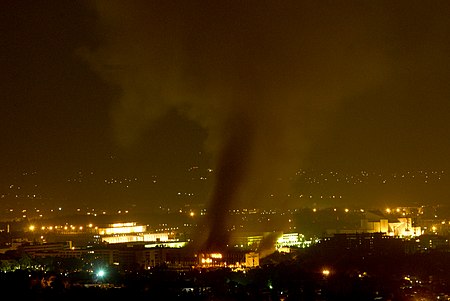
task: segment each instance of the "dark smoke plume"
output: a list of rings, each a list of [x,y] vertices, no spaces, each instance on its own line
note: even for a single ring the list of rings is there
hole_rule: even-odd
[[[205,144],[216,159],[216,180],[208,215],[209,225],[204,237],[199,239],[207,249],[223,248],[228,240],[226,214],[232,206],[255,205],[272,190],[287,194],[290,188],[274,180],[292,174],[299,168],[310,146],[332,117],[340,102],[350,98],[363,97],[365,93],[386,82],[396,59],[400,56],[395,42],[398,14],[405,7],[391,2],[347,1],[98,1],[95,8],[99,17],[99,34],[103,37],[101,46],[86,55],[98,71],[107,79],[118,85],[123,94],[112,112],[118,140],[127,146],[155,120],[173,108],[185,117],[196,121],[208,131],[209,136]]]
[[[217,168],[216,188],[213,193],[209,210],[207,226],[205,236],[207,239],[202,248],[208,250],[223,250],[227,247],[227,243],[229,239],[228,226],[226,222],[226,217],[228,212],[235,204],[234,202],[238,199],[239,187],[245,176],[247,171],[247,166],[246,162],[250,159],[253,135],[252,125],[248,123],[248,117],[238,115],[229,123],[230,127],[230,134],[220,155]]]

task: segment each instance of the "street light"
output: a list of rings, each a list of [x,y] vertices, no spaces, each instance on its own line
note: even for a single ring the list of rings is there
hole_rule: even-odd
[[[101,269],[97,272],[97,277],[102,278],[105,276],[105,271]]]

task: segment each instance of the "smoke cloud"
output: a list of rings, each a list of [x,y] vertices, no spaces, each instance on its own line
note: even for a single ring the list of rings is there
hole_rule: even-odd
[[[389,71],[387,39],[391,20],[385,9],[374,9],[369,2],[336,1],[319,4],[314,1],[143,1],[97,1],[96,9],[99,20],[98,31],[102,38],[99,48],[91,51],[87,56],[100,74],[118,86],[121,92],[121,98],[112,111],[118,142],[128,146],[153,122],[174,108],[183,116],[196,121],[209,132],[205,147],[213,153],[216,161],[216,178],[208,212],[208,224],[199,240],[207,250],[224,248],[228,241],[226,212],[235,205],[256,205],[259,200],[275,188],[287,194],[289,187],[279,187],[281,181],[273,180],[294,173],[300,166],[317,134],[325,128],[340,102],[363,95],[384,81]]]

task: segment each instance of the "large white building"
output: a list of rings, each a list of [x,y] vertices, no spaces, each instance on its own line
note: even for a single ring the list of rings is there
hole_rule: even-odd
[[[421,227],[417,227],[413,226],[411,217],[401,217],[390,221],[383,216],[371,213],[367,213],[365,218],[361,220],[361,231],[367,233],[384,233],[389,236],[402,237],[414,237],[422,235]]]
[[[102,241],[113,244],[116,243],[143,242],[164,242],[175,241],[168,232],[164,233],[153,233],[147,232],[147,227],[144,225],[138,225],[134,222],[129,222],[125,223],[118,223],[109,225],[109,227],[102,228],[98,228],[98,235],[100,235]]]

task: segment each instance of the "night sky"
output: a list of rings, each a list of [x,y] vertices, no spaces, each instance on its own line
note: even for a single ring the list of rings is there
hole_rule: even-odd
[[[63,183],[73,175],[93,173],[103,180],[109,177],[138,177],[142,186],[125,196],[129,202],[162,201],[176,204],[175,193],[190,190],[189,167],[198,166],[202,173],[211,168],[209,184],[198,201],[229,205],[224,208],[247,203],[256,204],[272,191],[287,193],[293,189],[288,182],[276,180],[291,177],[298,170],[329,170],[353,173],[363,170],[388,174],[422,170],[450,172],[450,3],[446,1],[322,1],[153,1],[0,1],[0,89],[2,93],[0,127],[0,174],[2,189],[23,173],[37,171],[46,190],[40,193],[66,197],[71,193]],[[421,191],[421,198],[429,192],[442,203],[448,203],[450,177],[440,186]],[[105,194],[106,187],[87,187],[79,197],[90,201],[89,195],[99,197]],[[158,177],[158,188],[150,188],[153,177]]]

